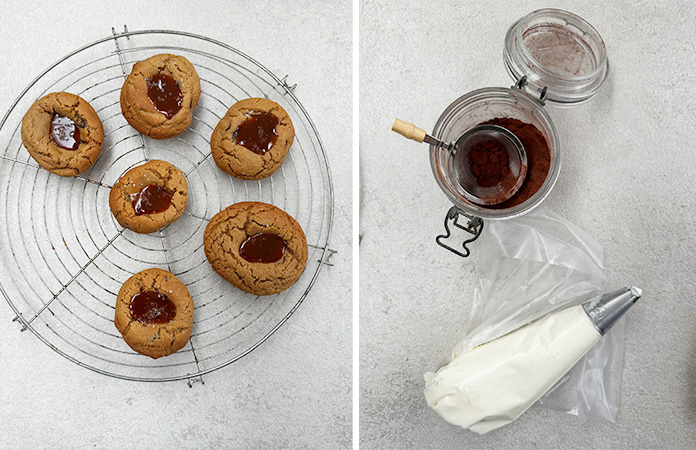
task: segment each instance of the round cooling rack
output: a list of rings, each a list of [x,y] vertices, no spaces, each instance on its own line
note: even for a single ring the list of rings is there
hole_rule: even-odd
[[[332,252],[328,247],[333,211],[333,190],[326,156],[314,124],[286,82],[240,51],[208,38],[178,31],[151,30],[130,32],[125,30],[71,52],[32,81],[10,108],[0,124],[0,289],[24,330],[29,330],[55,351],[79,365],[109,376],[140,381],[192,380],[234,362],[260,345],[288,319],[305,298]],[[219,211],[239,201],[259,201],[274,204],[292,215],[304,229],[310,251],[307,266],[301,278],[287,290],[274,296],[253,296],[233,287],[212,271],[203,251],[203,234],[209,219]],[[151,267],[165,268],[186,284],[195,304],[193,331],[189,343],[176,354],[154,360],[131,351],[113,324],[116,296],[123,282],[133,274]],[[122,117],[119,100],[121,86],[134,63],[159,53],[172,53],[184,56],[194,65],[201,79],[201,94],[190,128],[175,138],[159,141],[138,134]],[[63,178],[40,168],[22,145],[20,133],[22,117],[35,100],[57,90],[71,92],[87,100],[102,119],[105,137],[101,153],[93,167],[77,177]],[[269,178],[258,181],[237,180],[218,169],[210,154],[209,139],[215,126],[234,102],[248,97],[266,97],[280,104],[290,115],[297,135],[282,167]],[[156,233],[141,235],[121,227],[110,213],[108,199],[110,188],[125,171],[150,159],[165,159],[185,173],[190,191],[185,212],[179,220]]]

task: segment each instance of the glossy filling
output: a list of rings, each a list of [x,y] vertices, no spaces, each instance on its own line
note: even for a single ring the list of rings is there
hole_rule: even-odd
[[[80,143],[80,131],[73,120],[54,112],[51,120],[50,133],[50,139],[60,148],[68,150],[77,150]]]
[[[147,86],[147,94],[155,109],[170,119],[180,111],[182,103],[183,97],[180,87],[173,77],[165,74],[158,74],[151,77],[146,80]]]
[[[161,213],[167,210],[171,204],[172,194],[171,194],[157,184],[149,184],[136,193],[131,195],[131,202],[136,214],[137,215]]]
[[[286,241],[277,235],[269,233],[258,233],[252,236],[248,236],[242,243],[239,250],[240,256],[246,260],[253,263],[272,263],[278,261],[282,258],[287,245]]]
[[[130,305],[130,314],[133,319],[145,324],[162,324],[170,322],[176,315],[176,307],[167,295],[149,290],[142,290],[131,298]]]
[[[276,142],[278,135],[276,129],[279,123],[279,119],[271,113],[260,111],[252,111],[247,114],[247,118],[241,123],[233,133],[233,137],[238,144],[257,154],[262,155],[269,151]]]

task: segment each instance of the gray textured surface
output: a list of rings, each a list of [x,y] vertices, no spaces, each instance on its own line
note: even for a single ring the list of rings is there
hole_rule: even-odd
[[[333,267],[324,268],[308,298],[282,328],[256,350],[232,365],[205,376],[205,385],[196,384],[190,389],[185,382],[147,384],[117,380],[83,369],[52,351],[29,332],[20,333],[9,306],[0,299],[0,447],[18,449],[69,448],[349,448],[351,444],[351,379],[352,357],[351,322],[351,129],[344,124],[351,122],[351,8],[348,2],[300,2],[280,8],[275,2],[189,2],[177,1],[161,7],[152,2],[127,2],[45,2],[30,6],[25,3],[3,4],[0,40],[3,46],[0,91],[0,113],[4,113],[24,87],[47,66],[74,49],[105,36],[127,24],[130,30],[158,28],[182,30],[211,37],[246,52],[279,76],[289,75],[289,83],[299,83],[295,93],[314,121],[325,146],[333,174],[335,193],[334,227],[330,247],[340,252],[332,257]]]
[[[642,2],[631,7],[586,1],[541,3],[537,1],[469,3],[454,2],[361,2],[360,83],[360,193],[360,271],[360,399],[361,449],[409,448],[696,448],[696,307],[693,303],[696,242],[694,127],[696,84],[694,43],[696,7],[690,2]],[[642,301],[627,316],[625,358],[620,408],[616,423],[579,423],[573,416],[534,407],[514,423],[488,435],[478,436],[445,423],[424,404],[422,373],[441,367],[464,328],[476,271],[476,259],[463,260],[439,248],[433,240],[450,205],[432,177],[426,147],[407,141],[389,130],[396,116],[430,130],[445,107],[460,95],[479,87],[512,85],[502,63],[503,35],[515,20],[540,7],[559,7],[583,16],[599,30],[607,46],[612,70],[604,88],[592,102],[568,109],[548,108],[561,138],[563,165],[558,183],[544,205],[587,231],[604,246],[605,270],[613,286],[634,283],[644,289]]]

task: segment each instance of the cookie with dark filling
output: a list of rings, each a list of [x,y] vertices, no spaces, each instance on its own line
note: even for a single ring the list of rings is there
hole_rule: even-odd
[[[194,305],[186,286],[171,273],[162,269],[152,268],[140,272],[132,276],[122,285],[117,297],[114,321],[116,327],[129,347],[138,353],[148,356],[154,359],[172,354],[184,347],[190,338],[192,330]]]
[[[125,81],[120,93],[120,102],[123,115],[130,125],[139,132],[155,139],[167,139],[178,135],[186,130],[192,122],[193,112],[201,93],[199,77],[193,65],[185,57],[169,54],[158,54],[135,64]]]
[[[213,158],[220,169],[237,178],[248,180],[257,180],[269,177],[280,168],[294,140],[295,132],[292,122],[288,114],[279,104],[264,98],[250,98],[239,101],[232,106],[218,124],[211,137],[211,150]]]
[[[239,289],[252,294],[261,295],[270,295],[280,293],[294,284],[302,274],[307,263],[308,251],[305,234],[297,221],[284,211],[272,205],[259,202],[240,202],[232,205],[215,215],[207,225],[204,235],[204,248],[206,256],[213,269],[223,278]]]
[[[153,160],[142,165],[134,167],[125,173],[111,189],[109,197],[109,203],[112,213],[120,225],[141,234],[152,233],[174,222],[182,215],[187,203],[188,191],[187,182],[183,173],[173,165],[165,161]]]
[[[39,99],[29,108],[22,121],[21,135],[23,143],[32,158],[43,168],[58,175],[67,177],[77,175],[85,171],[95,163],[101,151],[104,136],[102,122],[90,104],[79,96],[65,92],[50,93]]]

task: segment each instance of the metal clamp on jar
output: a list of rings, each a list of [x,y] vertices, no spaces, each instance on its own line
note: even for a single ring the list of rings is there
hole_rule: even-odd
[[[554,9],[543,9],[534,12],[515,22],[508,30],[505,41],[504,58],[506,69],[516,83],[510,88],[490,87],[469,92],[451,103],[437,121],[431,135],[413,125],[396,119],[393,130],[411,139],[430,144],[430,162],[436,181],[453,204],[444,219],[445,234],[437,236],[436,243],[464,258],[470,254],[467,245],[479,237],[483,229],[483,219],[502,220],[520,216],[534,209],[549,195],[559,175],[561,164],[559,138],[553,122],[543,106],[547,102],[570,105],[586,101],[596,94],[606,78],[609,68],[604,42],[598,32],[584,19],[565,11]],[[473,236],[462,243],[463,251],[451,247],[443,241],[450,237],[450,222]],[[459,224],[461,215],[467,220],[466,226]]]

